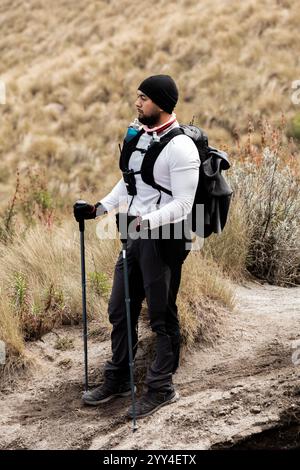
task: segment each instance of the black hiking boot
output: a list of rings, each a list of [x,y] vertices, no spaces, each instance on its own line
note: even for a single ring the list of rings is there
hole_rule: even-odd
[[[105,381],[102,385],[92,390],[87,391],[83,394],[82,398],[83,402],[87,405],[96,406],[103,403],[107,402],[116,397],[126,397],[131,395],[131,389],[129,380],[122,383],[110,381]],[[136,392],[136,386],[135,389]]]
[[[174,390],[169,392],[153,391],[148,391],[147,393],[143,394],[141,398],[135,403],[135,410],[136,418],[142,418],[150,415],[162,407],[169,404],[173,403],[179,399],[179,394]],[[133,418],[133,410],[131,405],[128,411],[128,417]]]

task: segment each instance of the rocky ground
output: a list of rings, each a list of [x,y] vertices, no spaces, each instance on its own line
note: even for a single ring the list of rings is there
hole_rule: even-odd
[[[133,434],[131,430],[131,422],[126,419],[126,411],[130,404],[130,398],[118,399],[101,406],[89,408],[80,403],[83,384],[82,345],[81,329],[77,327],[60,329],[45,336],[43,340],[28,345],[30,352],[35,358],[35,366],[31,374],[4,388],[1,394],[0,411],[0,449],[151,449],[300,448],[300,287],[290,289],[247,282],[244,286],[236,285],[237,309],[229,317],[221,338],[212,346],[207,346],[188,354],[176,375],[174,381],[180,394],[180,400],[139,421],[139,430]],[[99,334],[89,338],[89,357],[91,386],[99,381],[99,370],[110,353],[109,338],[100,341]],[[66,350],[56,348],[58,344],[64,345],[66,335],[71,342]]]

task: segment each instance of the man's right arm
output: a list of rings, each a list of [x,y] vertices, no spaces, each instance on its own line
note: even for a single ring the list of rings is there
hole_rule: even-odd
[[[127,191],[125,183],[122,177],[108,195],[99,201],[100,205],[99,204],[97,208],[96,217],[101,215],[105,213],[105,212],[109,212],[117,207],[123,202],[127,202]]]

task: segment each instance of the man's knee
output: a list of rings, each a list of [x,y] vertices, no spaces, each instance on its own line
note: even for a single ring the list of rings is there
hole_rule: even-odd
[[[110,323],[113,325],[120,323],[125,317],[125,311],[124,304],[123,306],[124,301],[121,303],[119,299],[114,298],[112,294],[108,303],[108,315]]]

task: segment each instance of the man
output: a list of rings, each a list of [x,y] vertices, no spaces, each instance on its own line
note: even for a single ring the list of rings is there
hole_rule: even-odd
[[[142,126],[137,135],[137,142],[134,148],[124,142],[121,157],[127,157],[129,173],[134,174],[133,188],[122,178],[107,196],[95,205],[88,204],[83,208],[74,206],[75,217],[90,219],[108,212],[117,207],[122,198],[127,197],[129,207],[128,212],[128,221],[134,223],[136,237],[128,236],[127,249],[133,346],[133,355],[136,353],[138,340],[137,327],[142,302],[146,297],[151,328],[156,334],[156,356],[147,372],[145,383],[145,390],[136,404],[136,418],[147,416],[166,404],[174,402],[178,397],[171,378],[178,366],[180,343],[180,331],[177,313],[176,298],[180,283],[182,265],[189,252],[186,242],[188,238],[183,234],[180,238],[176,238],[174,233],[178,227],[182,227],[187,215],[191,210],[198,182],[200,160],[197,149],[192,139],[185,135],[177,135],[170,140],[158,156],[153,167],[153,175],[157,188],[145,183],[141,170],[142,163],[152,143],[161,139],[179,126],[173,111],[178,99],[178,90],[174,81],[169,75],[156,75],[146,79],[138,86],[136,105],[139,122]],[[114,397],[130,395],[128,348],[122,254],[121,252],[115,268],[113,285],[108,309],[110,321],[113,327],[111,336],[112,358],[105,365],[103,385],[85,393],[83,397],[84,404],[97,405],[105,402]],[[171,232],[168,239],[163,238],[163,233]],[[152,237],[155,231],[159,239]],[[168,228],[167,232],[162,232],[162,228]],[[132,418],[132,408],[128,414]],[[168,192],[160,191],[164,187]]]

